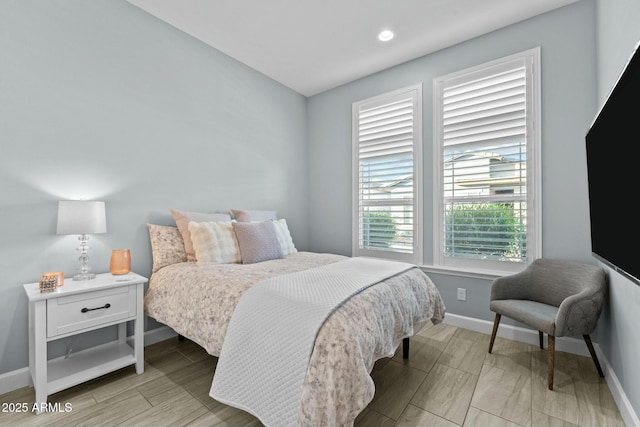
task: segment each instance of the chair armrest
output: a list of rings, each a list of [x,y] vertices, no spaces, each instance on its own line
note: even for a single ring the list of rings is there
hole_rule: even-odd
[[[579,336],[591,334],[595,329],[599,318],[603,308],[605,293],[600,289],[588,288],[579,293],[566,298],[559,307],[556,319],[556,331],[555,336]]]
[[[507,276],[500,277],[494,280],[491,287],[491,296],[490,300],[519,299],[525,299],[528,294],[528,290],[530,283],[530,274],[528,270],[521,271],[522,272]]]

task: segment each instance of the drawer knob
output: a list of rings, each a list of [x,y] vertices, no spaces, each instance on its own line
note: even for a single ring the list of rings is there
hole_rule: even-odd
[[[108,303],[104,305],[105,306],[94,308],[86,308],[86,307],[81,309],[81,312],[84,313],[91,311],[103,309],[108,309],[111,305]]]

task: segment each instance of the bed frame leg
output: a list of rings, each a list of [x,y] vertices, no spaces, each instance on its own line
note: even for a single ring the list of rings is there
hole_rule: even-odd
[[[403,359],[409,359],[409,353],[410,341],[409,337],[405,338],[404,338],[402,342],[403,346]]]
[[[181,343],[182,342],[185,340],[185,337],[179,334],[178,335],[178,339]]]

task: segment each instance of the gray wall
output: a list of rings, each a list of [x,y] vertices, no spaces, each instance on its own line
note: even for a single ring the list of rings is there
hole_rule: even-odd
[[[640,323],[640,286],[609,269],[610,287],[609,305],[599,326],[599,343],[607,358],[611,364],[636,414],[640,414],[640,365],[637,360],[640,353],[640,331],[637,327]],[[598,0],[597,6],[598,56],[598,79],[597,84],[598,106],[603,103],[635,46],[640,40],[640,3],[636,0]],[[637,139],[629,142],[633,144],[637,143]]]
[[[309,240],[311,250],[351,254],[351,139],[351,104],[356,101],[420,82],[423,86],[424,136],[424,219],[425,265],[432,263],[433,219],[431,202],[434,196],[432,174],[433,143],[432,132],[432,82],[433,78],[538,46],[541,50],[542,90],[542,126],[543,256],[595,263],[590,253],[588,197],[584,135],[592,119],[596,103],[595,2],[585,0],[364,78],[310,98],[308,104],[308,121],[310,168],[310,221]],[[493,315],[489,310],[489,280],[433,273],[428,273],[443,295],[448,312],[492,321]],[[467,287],[467,302],[456,301],[456,287]]]
[[[43,271],[62,270],[70,278],[77,268],[76,236],[55,236],[57,200],[82,198],[106,201],[108,234],[91,236],[91,264],[96,272],[107,272],[112,248],[132,248],[132,269],[148,277],[152,268],[146,223],[173,224],[169,208],[203,211],[234,208],[275,209],[288,220],[295,243],[301,249],[307,248],[306,158],[306,98],[166,24],[122,0],[21,0],[0,2],[0,262],[0,374],[25,367],[28,362],[27,300],[21,284],[35,282]],[[110,338],[116,331],[109,329],[74,339],[74,349]],[[66,341],[51,344],[52,353],[59,354]],[[150,319],[147,329],[157,326]]]

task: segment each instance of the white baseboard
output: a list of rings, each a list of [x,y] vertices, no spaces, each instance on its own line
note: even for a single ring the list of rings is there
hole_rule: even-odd
[[[33,385],[29,369],[29,367],[23,368],[8,372],[0,375],[0,394],[4,394],[23,387],[31,386]],[[177,336],[176,332],[167,326],[164,326],[144,332],[144,345],[147,346],[166,339]],[[128,341],[132,342],[132,338],[129,336]]]
[[[604,373],[607,384],[616,403],[623,419],[627,427],[640,427],[640,418],[639,418],[627,397],[624,390],[608,360],[596,343],[593,344]]]
[[[8,372],[0,375],[0,394],[8,393],[9,392],[23,387],[32,385],[31,377],[28,366],[20,369]]]
[[[628,399],[611,365],[597,343],[593,343],[598,358],[605,375],[605,379],[627,427],[640,427],[640,420]],[[447,313],[443,323],[491,335],[494,322]],[[539,338],[538,331],[501,323],[497,335],[506,338],[535,345],[539,345]],[[556,342],[556,350],[589,357],[588,348],[583,340],[567,337],[557,337]]]
[[[539,338],[538,331],[502,323],[501,322],[497,335],[504,338],[535,345],[539,345]],[[493,322],[484,320],[446,313],[444,323],[491,335],[493,327]],[[556,350],[584,356],[591,357],[584,341],[579,339],[568,337],[558,337],[555,342]]]

